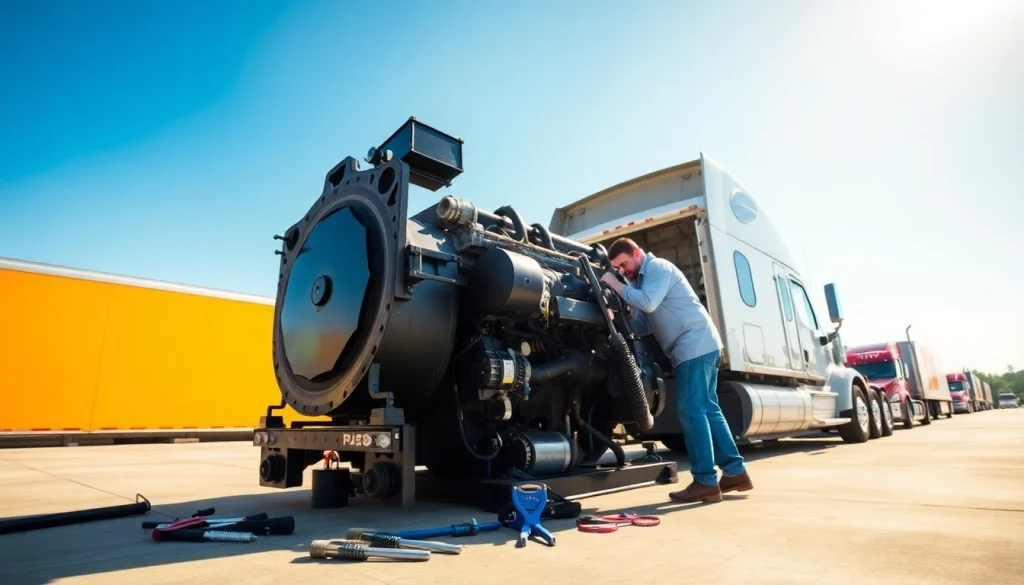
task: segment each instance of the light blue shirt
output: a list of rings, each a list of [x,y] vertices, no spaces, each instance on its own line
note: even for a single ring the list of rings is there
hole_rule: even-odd
[[[672,363],[673,368],[688,360],[722,349],[723,345],[719,334],[707,311],[680,269],[667,260],[658,258],[648,251],[641,264],[638,280],[623,287],[621,295],[626,302],[634,308],[633,326],[636,335],[652,334]]]

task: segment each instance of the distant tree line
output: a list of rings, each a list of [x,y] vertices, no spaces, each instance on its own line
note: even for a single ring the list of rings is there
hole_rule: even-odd
[[[1014,393],[1019,399],[1024,397],[1024,370],[1016,370],[1012,365],[1007,367],[1007,372],[1001,375],[991,374],[975,371],[979,377],[990,385],[993,396],[993,400],[998,400],[998,395],[1002,393]]]

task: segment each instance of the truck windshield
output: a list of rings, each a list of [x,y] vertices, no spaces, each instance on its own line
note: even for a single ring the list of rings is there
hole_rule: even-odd
[[[947,383],[950,391],[956,392],[964,390],[963,382],[957,381],[951,381]]]
[[[897,377],[895,366],[893,361],[886,361],[867,364],[860,364],[853,367],[860,372],[870,380],[892,379]]]

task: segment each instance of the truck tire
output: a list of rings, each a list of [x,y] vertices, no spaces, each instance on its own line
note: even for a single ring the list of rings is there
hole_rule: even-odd
[[[852,390],[852,402],[853,406],[851,414],[851,421],[839,427],[839,432],[844,442],[853,443],[862,443],[867,441],[870,436],[870,409],[866,398],[864,392],[860,387],[855,385]]]
[[[882,415],[882,436],[887,437],[893,435],[894,429],[894,423],[892,413],[891,406],[884,393],[878,393],[877,398]]]
[[[881,405],[879,404],[877,392],[871,391],[868,392],[869,412],[869,439],[876,439],[883,436],[882,415]]]
[[[901,400],[900,405],[901,416],[904,429],[914,429],[914,420],[913,405],[909,399],[905,398]]]
[[[927,401],[923,401],[923,411],[924,415],[921,421],[921,425],[930,425],[932,416],[931,413],[931,404]]]

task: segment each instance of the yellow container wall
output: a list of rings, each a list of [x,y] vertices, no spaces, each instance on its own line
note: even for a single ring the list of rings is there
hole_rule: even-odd
[[[279,403],[281,396],[274,377],[271,352],[273,305],[0,268],[0,430],[105,430],[255,427],[268,405]],[[288,407],[280,412],[289,421],[298,415]]]

